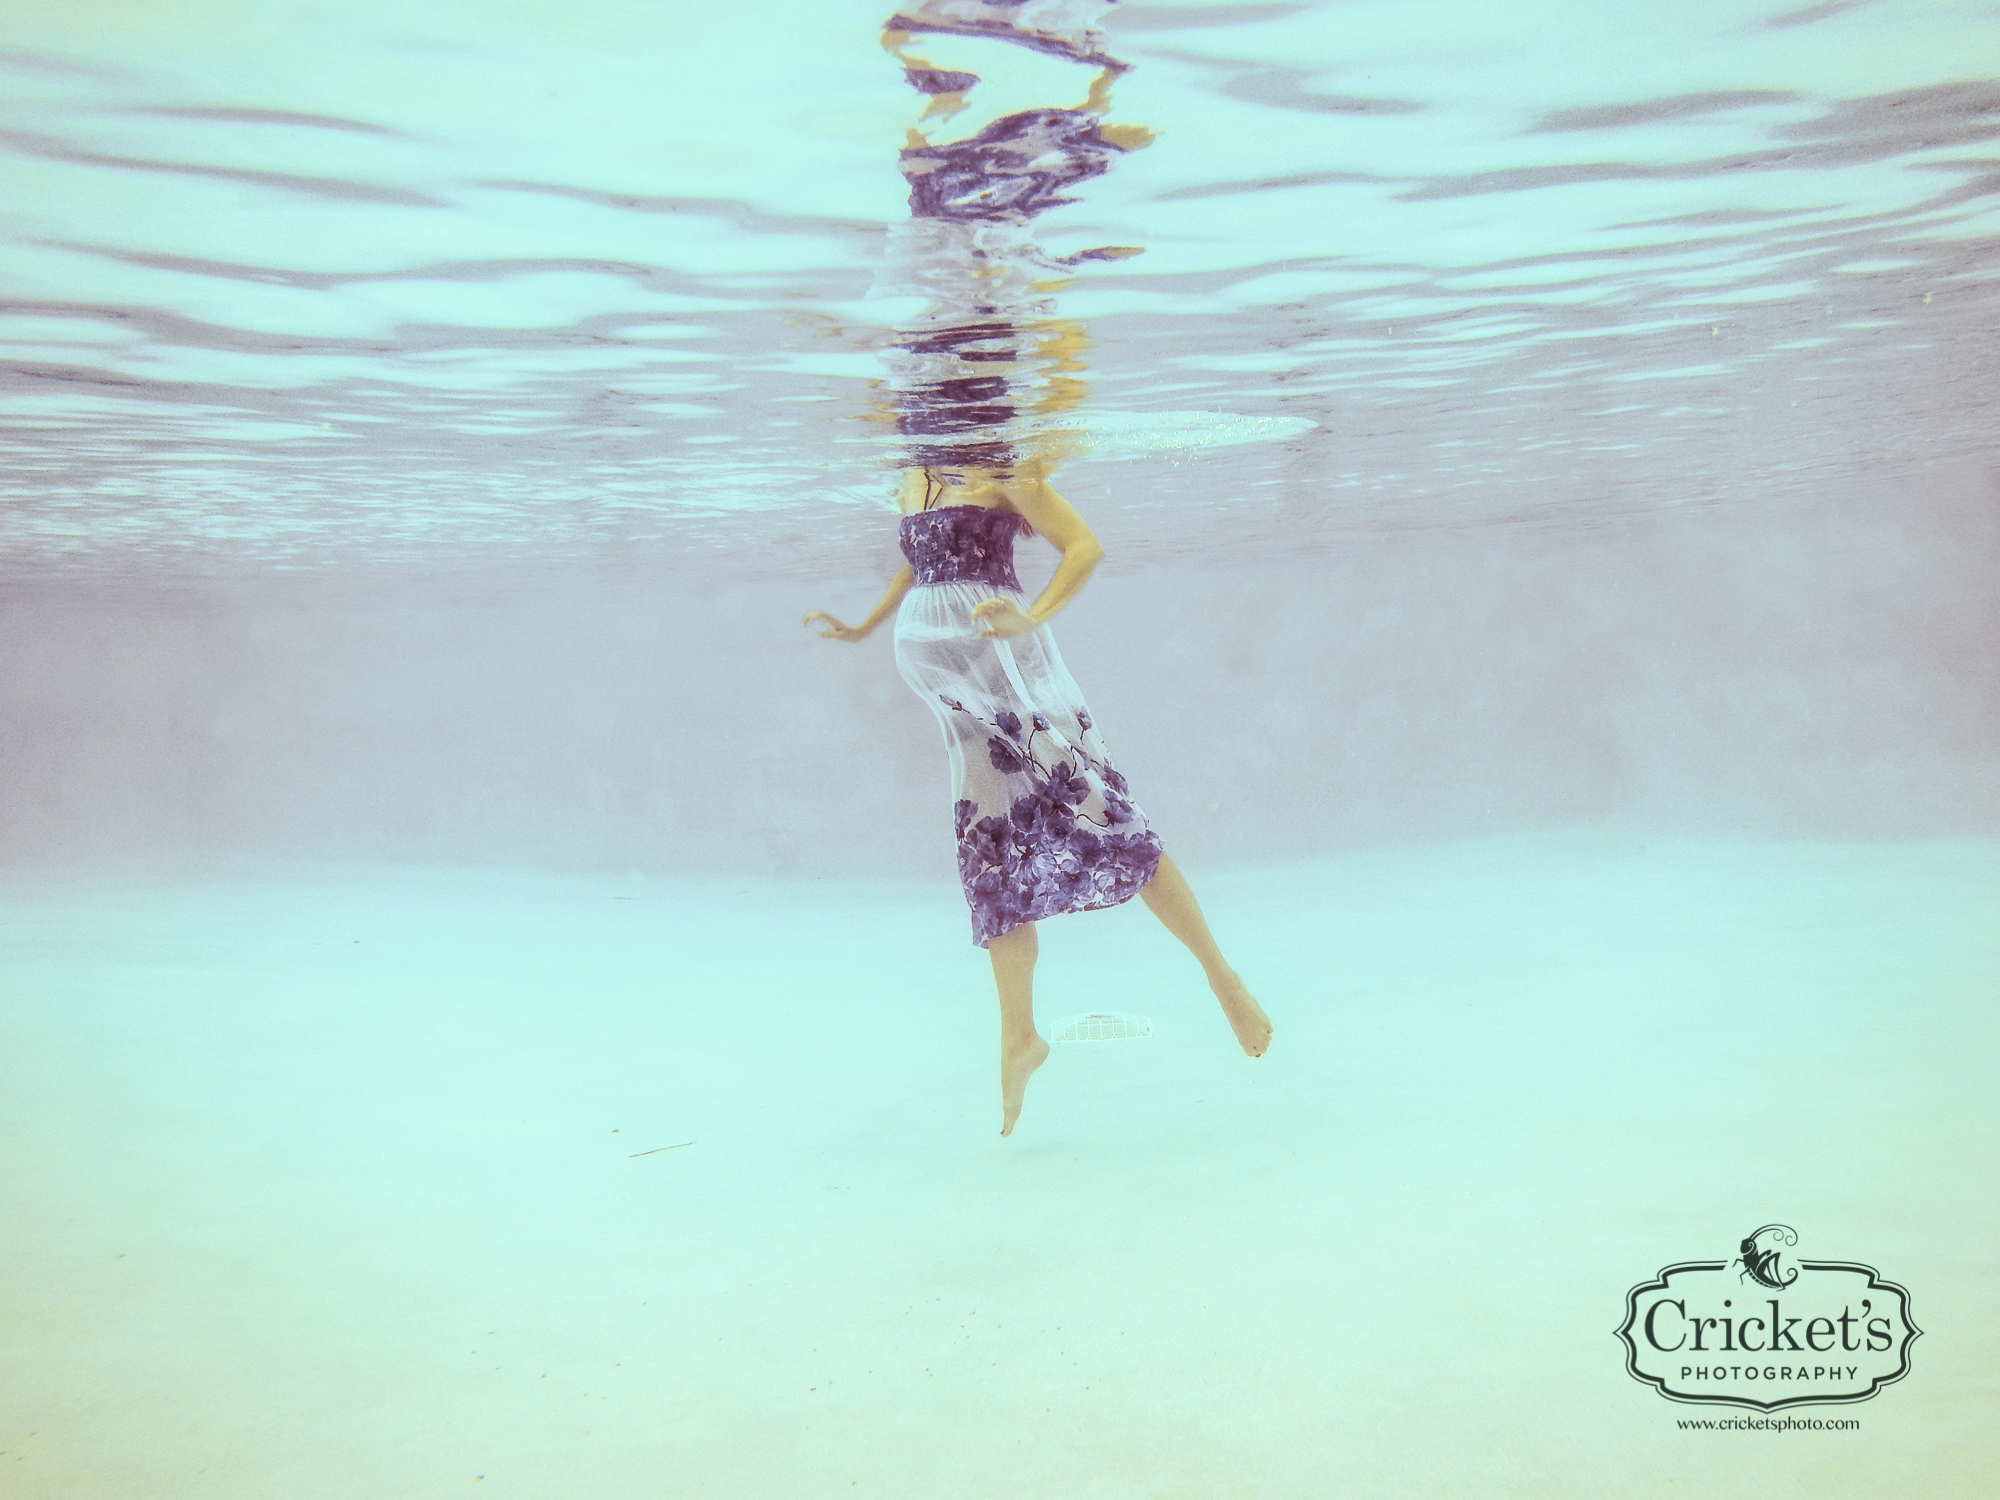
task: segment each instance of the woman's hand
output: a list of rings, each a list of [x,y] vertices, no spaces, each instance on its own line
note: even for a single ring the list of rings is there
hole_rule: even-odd
[[[824,611],[811,611],[803,617],[802,625],[811,625],[815,620],[823,622],[828,628],[819,632],[822,638],[839,640],[852,643],[864,640],[878,625],[891,616],[914,583],[913,569],[906,564],[894,577],[882,598],[859,626],[849,626]]]
[[[858,642],[868,637],[871,627],[865,626],[849,626],[824,611],[812,611],[803,618],[802,625],[811,625],[815,620],[824,621],[829,628],[818,632],[822,638],[835,639],[847,642]]]
[[[1015,639],[1031,633],[1040,627],[1037,622],[1010,600],[998,596],[983,601],[973,608],[971,616],[989,627],[980,631],[980,639]]]

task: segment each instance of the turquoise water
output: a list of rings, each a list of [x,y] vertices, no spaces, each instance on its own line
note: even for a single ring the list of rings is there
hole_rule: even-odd
[[[0,1246],[13,1316],[1,1320],[0,1495],[706,1497],[1530,1497],[1977,1494],[1996,1457],[1991,1093],[2000,869],[2000,512],[1991,464],[2000,12],[1982,3],[1117,5],[1082,63],[1084,4],[932,0],[921,12],[1032,25],[1048,47],[920,30],[886,53],[876,6],[109,0],[8,6],[0,37]],[[937,725],[897,678],[885,640],[840,647],[798,629],[809,607],[858,618],[894,567],[893,468],[932,441],[1067,454],[1056,478],[1108,552],[1056,629],[1122,769],[1277,1028],[1268,1056],[1244,1058],[1190,965],[1138,904],[1043,923],[1039,1023],[1137,1015],[1147,1038],[1056,1047],[1011,1138],[996,1137],[992,977],[966,930]],[[1913,1299],[1912,1368],[1836,1432],[1707,1431],[1628,1375],[1614,1331],[1635,1283],[1782,1221],[1807,1255],[1874,1265]],[[942,163],[1010,113],[1057,107],[1069,129],[1047,170],[1108,162],[1027,224],[911,225],[907,131]]]
[[[691,548],[767,568],[772,536],[808,531],[820,556],[860,549],[882,506],[881,360],[900,304],[869,295],[907,192],[895,156],[922,103],[879,44],[879,9],[857,4],[317,5],[217,3],[10,7],[4,70],[5,543],[13,572],[484,566],[522,559],[645,569]],[[1815,495],[1858,474],[1903,476],[1980,451],[1992,375],[1996,17],[1981,2],[1782,6],[1715,0],[1665,10],[1558,3],[1119,5],[1103,21],[1107,47],[1125,62],[1106,119],[1158,134],[1035,226],[1053,254],[1116,243],[1144,255],[1078,267],[1054,314],[1084,327],[1088,457],[1069,473],[1100,519],[1156,505],[1253,553],[1405,526],[1598,525],[1638,510]],[[1081,100],[1093,68],[982,37],[929,36],[914,45],[929,63],[983,77],[936,139],[961,138],[1009,110]]]

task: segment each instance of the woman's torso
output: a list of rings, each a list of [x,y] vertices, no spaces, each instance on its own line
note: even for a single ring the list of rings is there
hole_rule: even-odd
[[[1024,517],[1010,504],[1007,483],[988,474],[952,472],[947,479],[928,469],[908,471],[900,500],[899,542],[919,588],[937,588],[961,583],[989,590],[1021,591],[1012,563],[1015,538],[1030,528]]]
[[[1014,542],[1026,524],[1018,513],[1001,507],[969,504],[933,507],[905,514],[899,526],[899,544],[913,571],[915,587],[925,588],[969,583],[1017,592],[1021,591],[1013,560]]]

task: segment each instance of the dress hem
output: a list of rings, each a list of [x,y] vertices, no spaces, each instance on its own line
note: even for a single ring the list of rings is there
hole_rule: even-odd
[[[1132,870],[1134,876],[1143,868],[1143,877],[1120,882],[1113,888],[1095,893],[1095,898],[1083,901],[1052,904],[1048,909],[1037,911],[1032,904],[1027,914],[1005,919],[991,931],[982,933],[981,912],[975,907],[972,914],[973,942],[980,949],[987,949],[991,940],[1019,927],[1060,915],[1110,909],[1128,902],[1143,891],[1157,877],[1159,861],[1166,855],[1164,849],[1156,840],[1150,848],[1150,856]]]

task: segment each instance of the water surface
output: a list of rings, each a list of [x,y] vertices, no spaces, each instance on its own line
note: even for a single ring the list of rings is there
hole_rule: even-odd
[[[899,304],[877,282],[908,193],[896,156],[925,102],[882,48],[878,7],[770,0],[748,7],[356,4],[337,10],[203,3],[15,8],[1,64],[5,532],[10,573],[169,572],[614,561],[719,551],[733,567],[805,569],[863,555],[895,456],[883,414]],[[1065,487],[1136,544],[1262,555],[1368,532],[1500,525],[1591,528],[1643,510],[1804,498],[1856,476],[1904,483],[1980,449],[1990,418],[2000,15],[1976,0],[1808,6],[1712,0],[1667,8],[1447,3],[1117,4],[1102,20],[1104,44],[1122,63],[1106,122],[1158,135],[1035,223],[1052,256],[1117,244],[1144,254],[1079,264],[1054,299],[1087,390],[1073,420],[1090,438]],[[964,138],[1011,111],[1082,99],[1092,65],[982,36],[923,35],[924,61],[981,79],[939,138]],[[1015,15],[1059,27],[1075,7],[1046,4]]]

